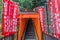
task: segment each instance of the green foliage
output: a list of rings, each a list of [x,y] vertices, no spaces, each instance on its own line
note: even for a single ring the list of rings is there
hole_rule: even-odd
[[[34,3],[33,7],[36,7],[41,5],[41,1],[39,0],[33,0],[33,5]]]
[[[14,0],[12,1],[19,2],[19,0],[18,0]]]
[[[34,8],[41,5],[44,5],[43,1],[41,4],[41,0],[14,0],[12,1],[19,2],[19,6],[20,10],[24,10],[22,9],[26,8],[30,11]]]
[[[0,10],[2,10],[2,6],[0,6]]]
[[[20,3],[22,3],[26,0],[19,0]]]
[[[30,11],[31,10],[33,6],[33,2],[32,1],[34,0],[22,0],[24,1],[19,0],[20,2],[20,9],[22,9],[26,8]]]
[[[2,1],[4,0],[0,0],[0,6],[2,6]]]
[[[0,12],[2,9],[2,0],[0,0]]]
[[[2,26],[1,25],[2,19],[1,15],[2,17],[2,0],[0,0],[0,38],[3,36],[1,34],[2,30]]]
[[[33,5],[32,1],[34,0],[14,0],[12,1],[19,2],[19,6],[20,10],[24,10],[22,9],[26,8],[30,11],[32,9]]]

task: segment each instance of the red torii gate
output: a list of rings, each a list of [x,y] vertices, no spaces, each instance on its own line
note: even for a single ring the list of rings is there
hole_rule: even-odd
[[[32,18],[33,23],[34,21],[36,32],[37,32],[38,40],[42,40],[42,33],[40,25],[40,21],[39,18],[40,18],[38,13],[34,12],[20,12],[19,19],[20,17],[20,24],[18,34],[18,40],[22,40],[22,36],[23,36],[26,25],[26,21],[27,22],[29,18]]]

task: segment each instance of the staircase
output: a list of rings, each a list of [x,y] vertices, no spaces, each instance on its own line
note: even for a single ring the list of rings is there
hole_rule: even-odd
[[[28,19],[30,20],[28,21],[26,29],[23,40],[37,40],[37,37],[35,29],[33,24],[32,19]]]

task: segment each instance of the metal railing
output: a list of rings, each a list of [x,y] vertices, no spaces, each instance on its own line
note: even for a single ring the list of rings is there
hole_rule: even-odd
[[[6,37],[0,38],[0,40],[17,40],[17,33],[13,35],[11,35],[8,37]]]

